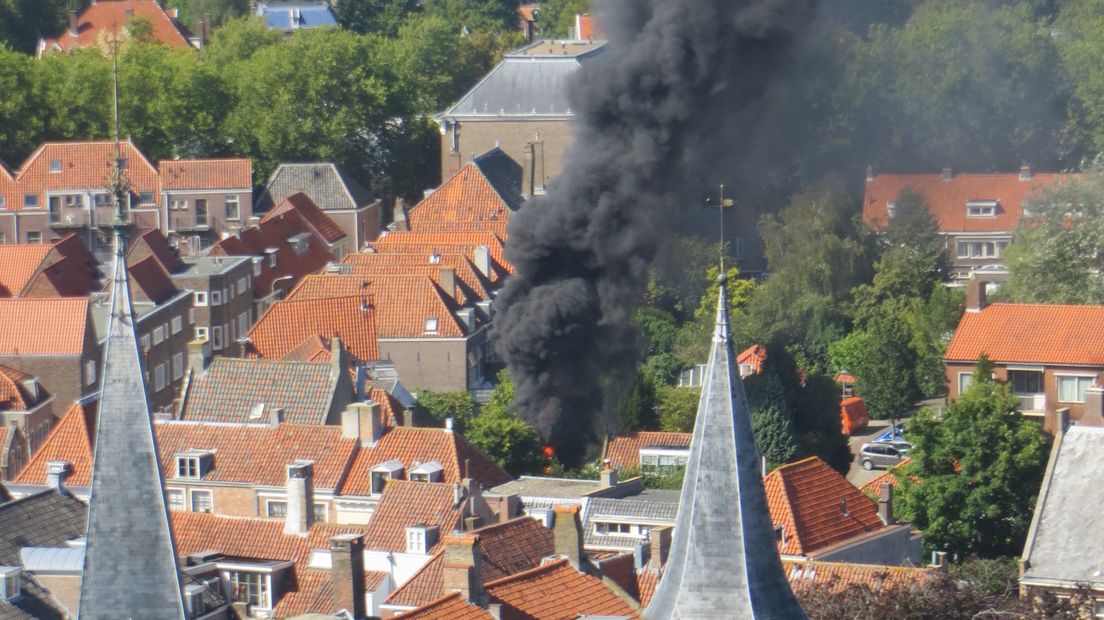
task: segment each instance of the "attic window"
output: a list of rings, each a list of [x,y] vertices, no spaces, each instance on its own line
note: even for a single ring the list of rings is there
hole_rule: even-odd
[[[887,213],[888,217],[892,219],[896,213],[897,205],[894,201],[887,204]]]
[[[13,566],[0,566],[0,600],[10,602],[15,601],[21,597],[21,568]]]
[[[62,163],[60,159],[50,160],[49,167],[49,173],[60,173],[62,170]]]
[[[391,459],[372,468],[370,476],[371,480],[371,494],[376,495],[381,494],[387,481],[388,480],[401,479],[403,474],[403,467],[402,462],[397,459]]]
[[[967,213],[967,217],[995,217],[997,209],[999,206],[999,201],[995,200],[972,200],[966,202]]]
[[[190,450],[176,455],[177,467],[177,472],[176,477],[180,479],[200,479],[207,473],[210,467],[213,454],[209,451]]]
[[[299,233],[288,238],[288,242],[292,247],[293,251],[300,256],[304,255],[309,249],[309,241],[310,233],[306,232]]]
[[[434,251],[429,257],[429,264],[436,264],[440,263],[441,255]]]
[[[154,196],[152,192],[141,192],[139,195],[139,203],[143,205],[154,205]]]
[[[422,482],[441,482],[443,474],[443,466],[434,459],[416,466],[411,469],[408,480]]]
[[[438,535],[438,529],[436,526],[417,525],[406,528],[406,552],[412,554],[424,554],[436,544]]]
[[[438,319],[435,317],[430,317],[425,319],[425,327],[424,329],[425,333],[437,333],[438,329]]]

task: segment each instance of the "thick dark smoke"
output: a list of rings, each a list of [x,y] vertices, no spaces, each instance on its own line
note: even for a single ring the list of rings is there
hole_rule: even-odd
[[[755,160],[745,139],[763,140],[756,126],[773,78],[812,19],[814,0],[623,0],[607,7],[601,19],[610,42],[601,57],[584,65],[575,89],[576,143],[561,174],[546,197],[528,202],[511,222],[507,256],[518,271],[496,301],[495,342],[516,384],[516,406],[568,464],[578,463],[588,442],[604,429],[603,385],[630,377],[636,360],[630,318],[640,300],[649,265],[663,236],[671,233],[679,209],[701,211],[698,200],[708,189],[699,185],[713,175],[712,153],[743,152],[735,161]]]

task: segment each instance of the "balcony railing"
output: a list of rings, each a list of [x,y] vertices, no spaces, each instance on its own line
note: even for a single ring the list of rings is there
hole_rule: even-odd
[[[85,211],[78,211],[75,210],[67,212],[49,212],[49,223],[52,228],[84,228],[89,226],[89,214]]]
[[[179,232],[188,231],[205,231],[210,230],[210,226],[209,219],[205,216],[198,216],[191,214],[170,214],[171,230]]]
[[[1021,412],[1028,413],[1033,413],[1044,412],[1046,409],[1046,397],[1045,393],[1035,393],[1031,394],[1017,393],[1016,395],[1019,400],[1019,407]]]

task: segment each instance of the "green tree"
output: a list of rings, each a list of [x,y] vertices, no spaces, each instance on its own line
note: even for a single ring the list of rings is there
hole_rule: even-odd
[[[659,424],[658,414],[656,409],[657,399],[657,393],[655,384],[649,376],[642,372],[638,372],[627,391],[621,398],[620,407],[620,431],[625,432],[656,429]]]
[[[1104,304],[1104,216],[1104,170],[1098,165],[1080,178],[1048,188],[1039,197],[1029,200],[1026,206],[1032,217],[1017,232],[1015,243],[1008,248],[1006,258],[1010,276],[1000,292],[1019,302],[1077,304]]]
[[[985,558],[1016,555],[1022,550],[1048,455],[1049,439],[1036,423],[1026,419],[1017,411],[1018,401],[1007,385],[991,379],[992,364],[983,357],[974,374],[973,385],[937,419],[929,409],[909,421],[908,432],[913,445],[910,463],[893,471],[899,480],[901,514],[924,533],[925,544],[933,548],[947,551],[958,557],[975,556]]]
[[[392,36],[397,32],[404,19],[409,15],[419,10],[420,3],[415,0],[344,0],[334,5],[334,10],[337,17],[342,26],[355,32],[365,34],[371,33]]]
[[[855,390],[864,400],[871,415],[876,418],[900,417],[919,394],[915,381],[914,368],[918,358],[909,346],[911,335],[906,324],[901,321],[899,315],[891,312],[883,312],[871,319],[866,329],[854,331],[832,347],[830,355],[836,369],[848,369],[856,377]]]
[[[1088,143],[1089,152],[1104,152],[1104,68],[1098,60],[1104,56],[1104,0],[1067,0],[1060,3],[1060,12],[1055,24],[1055,42],[1060,52],[1063,81],[1071,89],[1073,97],[1070,116],[1074,131]]]
[[[476,405],[470,393],[464,390],[448,392],[437,392],[426,390],[419,390],[416,395],[419,406],[421,407],[435,419],[443,423],[448,418],[453,419],[456,431],[464,434],[468,426],[475,415]]]
[[[573,28],[575,23],[575,15],[589,13],[589,2],[585,0],[548,0],[541,4],[538,17],[538,26],[543,37],[550,38],[562,38],[567,36],[569,28]]]
[[[48,54],[40,60],[35,72],[35,98],[42,103],[39,112],[45,126],[41,139],[74,140],[105,139],[111,135],[112,113],[112,71],[110,62],[96,50],[75,50],[67,54]]]
[[[675,335],[674,344],[674,352],[684,368],[705,362],[711,346],[711,339],[716,323],[717,306],[720,289],[718,267],[710,267],[706,273],[708,285],[689,321],[683,325]],[[739,270],[735,267],[727,267],[725,280],[730,324],[734,328],[743,324],[745,309],[757,286],[754,280],[739,277]]]
[[[469,441],[508,472],[516,476],[524,474],[541,472],[549,463],[542,455],[540,440],[535,430],[512,410],[515,388],[507,373],[504,369],[498,376],[498,384],[492,392],[488,403],[481,408],[478,415],[472,419],[464,435]]]
[[[221,26],[231,20],[246,16],[250,5],[249,0],[170,0],[166,6],[178,9],[178,21],[186,27],[198,33],[197,27],[200,19],[209,16],[213,27]]]
[[[213,30],[211,38],[201,51],[201,59],[217,73],[229,72],[229,68],[236,63],[247,61],[260,50],[285,43],[285,39],[280,32],[267,28],[263,19],[259,17],[247,17],[232,20]]]
[[[14,49],[29,54],[35,53],[39,37],[55,37],[63,31],[67,24],[68,13],[70,9],[79,11],[87,4],[87,0],[0,0],[0,47],[5,43]]]
[[[656,408],[659,415],[660,427],[662,431],[681,432],[692,432],[696,418],[696,414],[701,392],[698,388],[680,387],[664,385],[657,389],[657,403]]]
[[[772,404],[763,408],[753,411],[751,417],[753,431],[757,445],[762,456],[767,459],[768,467],[772,469],[789,462],[795,458],[799,448],[795,429],[791,414],[778,405]]]
[[[13,163],[21,160],[37,147],[37,143],[43,133],[46,120],[42,112],[46,104],[40,100],[41,90],[36,90],[36,62],[32,57],[0,46],[0,92],[5,93],[0,99],[0,152],[6,160]]]

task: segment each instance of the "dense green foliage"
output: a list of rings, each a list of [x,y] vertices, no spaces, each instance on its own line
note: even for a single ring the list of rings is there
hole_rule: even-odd
[[[542,456],[540,440],[535,430],[512,410],[514,387],[507,373],[503,370],[497,377],[498,384],[491,394],[489,402],[481,407],[479,413],[466,425],[465,438],[513,476],[542,472],[547,465],[547,460]]]
[[[178,10],[178,21],[185,27],[198,33],[198,22],[205,17],[209,17],[213,26],[219,26],[231,20],[245,16],[250,6],[249,0],[167,0],[164,5]]]
[[[910,463],[894,470],[900,482],[899,505],[902,516],[924,532],[925,545],[964,558],[970,556],[985,558],[1017,555],[1022,549],[1047,460],[1049,439],[1034,421],[1026,420],[1018,411],[1018,401],[1007,385],[991,379],[992,365],[984,358],[979,363],[970,389],[949,405],[940,420],[927,409],[908,423],[907,431],[913,446]]]
[[[476,409],[475,403],[469,392],[463,390],[451,392],[435,392],[427,390],[419,390],[416,396],[419,406],[435,419],[443,424],[447,418],[451,418],[457,432],[464,433],[475,415]]]

